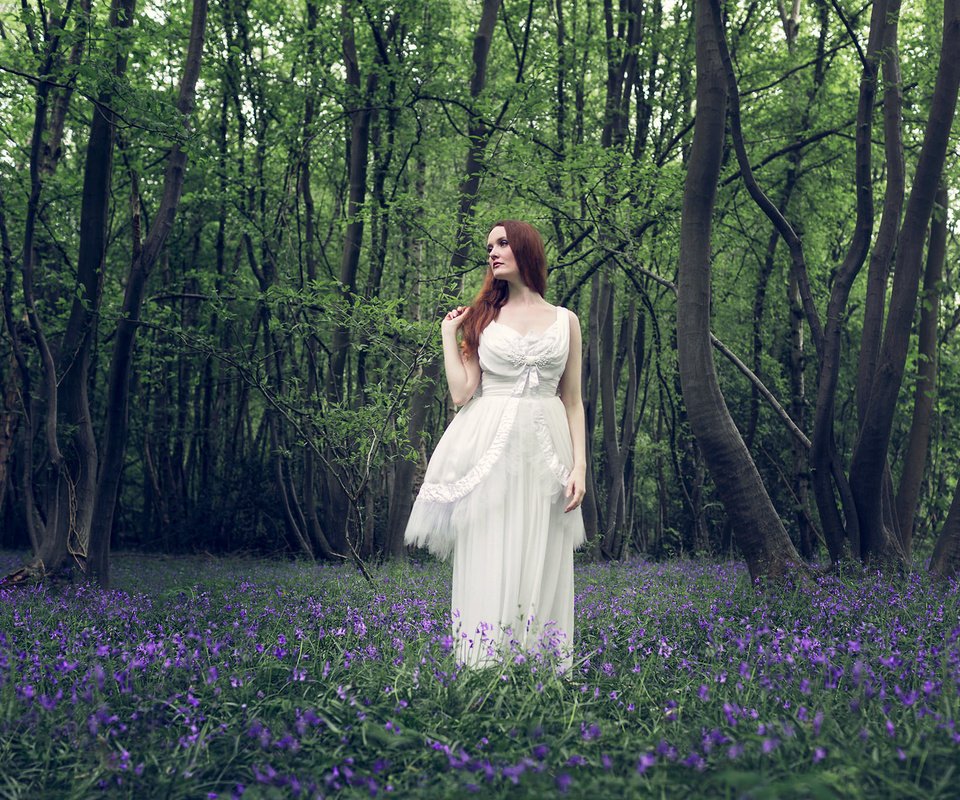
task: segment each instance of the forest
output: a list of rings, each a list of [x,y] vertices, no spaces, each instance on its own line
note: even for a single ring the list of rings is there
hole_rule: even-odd
[[[548,241],[549,301],[574,309],[584,326],[583,388],[588,430],[587,558],[732,556],[746,561],[751,577],[782,575],[804,563],[925,564],[937,576],[960,569],[960,270],[957,93],[960,80],[959,0],[428,0],[190,0],[21,0],[0,4],[0,239],[3,267],[3,335],[0,346],[0,547],[32,554],[5,579],[20,582],[74,569],[109,587],[111,551],[284,554],[360,564],[405,556],[403,529],[430,450],[453,413],[441,372],[439,318],[452,306],[471,301],[483,275],[485,238],[493,221],[511,217],[532,222]]]

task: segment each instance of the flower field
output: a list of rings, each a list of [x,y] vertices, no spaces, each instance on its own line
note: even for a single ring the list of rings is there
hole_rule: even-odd
[[[647,563],[577,566],[576,666],[561,678],[546,657],[516,654],[499,668],[471,671],[456,668],[449,629],[449,570],[437,564],[392,564],[372,569],[373,586],[351,568],[241,559],[115,557],[116,591],[105,593],[82,586],[23,589],[0,593],[0,797],[282,798],[287,797],[566,797],[959,798],[960,594],[957,584],[935,585],[920,574],[891,580],[874,573],[816,579],[805,585],[760,594],[739,564]],[[8,572],[21,557],[6,553],[0,567]]]

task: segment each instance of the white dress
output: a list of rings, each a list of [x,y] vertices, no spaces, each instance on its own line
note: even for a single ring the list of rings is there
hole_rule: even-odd
[[[424,546],[443,559],[453,553],[452,617],[457,660],[476,665],[492,663],[516,650],[546,649],[560,653],[563,665],[569,665],[573,639],[573,551],[585,541],[581,509],[566,513],[564,491],[574,457],[566,410],[556,392],[569,351],[570,315],[558,306],[556,320],[546,331],[523,334],[493,320],[481,334],[478,351],[482,379],[477,394],[458,412],[436,446],[406,528],[405,542]]]

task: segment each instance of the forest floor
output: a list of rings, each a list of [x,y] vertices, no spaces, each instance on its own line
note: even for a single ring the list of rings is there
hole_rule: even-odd
[[[114,558],[116,591],[104,592],[81,585],[18,589],[0,595],[0,797],[274,798],[287,797],[521,797],[946,798],[959,796],[960,588],[930,583],[921,573],[892,579],[865,572],[760,594],[738,563],[578,564],[575,668],[560,678],[550,657],[517,654],[500,667],[472,671],[456,667],[449,630],[449,568],[439,564],[398,563],[372,568],[373,586],[351,568],[233,558],[120,556]],[[7,573],[22,556],[0,553],[0,569]]]

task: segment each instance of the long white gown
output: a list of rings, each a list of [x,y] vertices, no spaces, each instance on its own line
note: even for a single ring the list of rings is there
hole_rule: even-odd
[[[457,660],[474,666],[495,663],[513,651],[546,650],[560,653],[562,666],[571,664],[574,604],[573,551],[585,541],[581,509],[564,514],[564,490],[574,458],[566,411],[557,393],[569,350],[570,315],[558,306],[556,320],[546,331],[523,334],[493,320],[481,334],[478,353],[482,376],[478,392],[456,415],[435,448],[405,531],[405,542],[424,546],[443,559],[453,553],[452,621]]]

